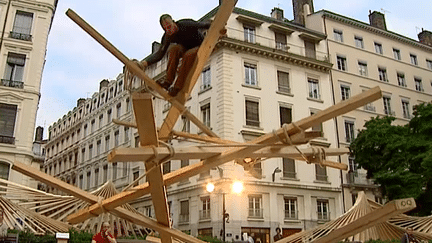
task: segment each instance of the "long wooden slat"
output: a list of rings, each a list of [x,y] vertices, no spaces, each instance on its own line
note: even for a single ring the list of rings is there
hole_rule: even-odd
[[[356,220],[349,224],[335,230],[325,236],[314,241],[316,243],[328,243],[337,242],[342,240],[350,236],[354,235],[367,229],[378,224],[386,221],[392,217],[399,214],[409,211],[415,208],[416,206],[415,200],[412,198],[406,198],[392,201],[388,203],[381,208],[373,211]],[[283,239],[277,242],[283,243],[285,242]]]
[[[135,117],[136,120],[141,122],[137,122],[138,129],[140,141],[140,146],[144,146],[151,145],[158,146],[158,135],[156,127],[154,112],[153,108],[152,95],[148,93],[132,93],[132,99]]]
[[[344,114],[350,111],[381,98],[382,94],[379,87],[375,87],[351,98],[343,101],[314,115],[300,120],[295,125],[289,124],[286,132],[290,135],[299,132],[296,126],[300,128],[304,130],[340,115]],[[254,149],[235,148],[221,154],[177,170],[164,176],[164,184],[167,186],[203,172],[237,158],[247,157],[247,154],[253,153]],[[123,192],[103,201],[102,204],[108,211],[129,201],[140,197],[149,193],[148,183],[146,183],[137,186],[128,191]],[[86,211],[84,210],[68,217],[68,221],[76,223],[81,222],[87,218],[101,213],[101,211],[96,205],[92,205]],[[256,144],[276,142],[282,138],[285,133],[284,129],[280,129],[274,132],[279,138],[275,137],[274,133],[267,134],[251,141],[250,144]]]
[[[191,69],[186,78],[184,86],[175,99],[181,104],[184,105],[197,81],[197,80],[200,75],[218,40],[221,35],[221,31],[224,29],[230,15],[237,1],[235,0],[223,0],[209,30],[207,32],[206,36],[197,53],[197,56]],[[179,110],[178,108],[173,106],[170,109],[160,130],[159,134],[160,138],[167,137],[175,125],[179,117],[183,111]],[[216,137],[216,135],[214,134],[208,136]]]
[[[68,9],[66,12],[67,16],[69,17],[79,26],[91,36],[119,60],[126,65],[129,71],[136,75],[140,79],[145,81],[147,86],[159,93],[162,97],[171,103],[173,107],[176,107],[180,112],[185,114],[191,121],[205,133],[210,136],[215,136],[215,134],[197,118],[189,112],[184,112],[188,110],[179,102],[171,97],[166,90],[159,86],[153,79],[149,78],[141,68],[134,62],[130,60],[99,33],[96,30],[80,17],[72,10]]]

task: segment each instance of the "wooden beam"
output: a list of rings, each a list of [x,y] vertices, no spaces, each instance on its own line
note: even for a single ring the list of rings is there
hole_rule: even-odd
[[[273,133],[269,133],[251,141],[250,144],[275,143],[284,137],[286,132],[290,136],[299,132],[299,128],[305,130],[313,126],[348,112],[369,103],[382,97],[381,91],[379,87],[375,87],[351,98],[343,101],[312,116],[304,118],[294,124],[296,125],[291,124],[286,127],[279,129]],[[237,158],[245,158],[257,149],[252,148],[234,148],[215,156],[172,172],[164,176],[164,182],[165,186],[178,182],[184,179],[198,174]],[[133,188],[129,191],[124,192],[103,201],[102,204],[105,209],[109,210],[127,202],[145,195],[149,192],[148,184],[144,184]],[[87,211],[82,211],[73,215],[68,218],[69,222],[73,222],[77,223],[91,216],[100,214],[103,210],[98,210],[96,206],[92,205]]]
[[[112,122],[115,124],[127,127],[137,128],[137,127],[136,123],[132,122],[125,121],[117,119],[112,119]]]
[[[133,105],[135,117],[137,124],[139,135],[140,141],[140,145],[143,146],[151,145],[158,146],[158,137],[155,120],[155,117],[153,109],[152,95],[148,93],[133,93],[132,96]]]
[[[175,99],[181,104],[184,105],[197,81],[203,69],[217,42],[221,35],[221,31],[224,29],[227,22],[237,1],[235,0],[224,0],[220,6],[216,15],[208,31],[205,38],[198,51],[197,56],[192,67],[185,80],[185,85]],[[159,137],[167,137],[172,130],[182,112],[176,107],[171,107],[160,130]],[[210,134],[206,132],[209,136],[217,137],[214,133]]]
[[[19,162],[15,162],[11,168],[25,175],[51,186],[63,191],[84,201],[91,203],[95,203],[100,207],[97,202],[98,202],[98,197],[80,189],[61,181],[54,177],[46,174],[26,165]],[[141,225],[145,227],[151,228],[161,233],[170,235],[175,238],[185,242],[204,243],[204,242],[189,235],[185,234],[181,231],[170,228],[164,225],[159,223],[154,220],[144,216],[136,214],[122,207],[111,209],[111,213],[136,224]]]
[[[314,243],[325,243],[338,242],[350,236],[354,235],[363,231],[379,223],[385,222],[392,217],[406,212],[411,210],[415,208],[416,206],[415,200],[412,198],[406,198],[392,201],[383,206],[383,207],[373,211],[363,216],[349,224],[337,229],[322,237],[314,241]],[[283,239],[277,242],[283,243],[288,242]]]

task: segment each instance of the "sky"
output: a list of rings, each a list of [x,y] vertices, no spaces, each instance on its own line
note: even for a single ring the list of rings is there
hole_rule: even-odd
[[[218,0],[89,0],[59,0],[58,5],[48,40],[46,61],[42,79],[41,96],[37,115],[36,126],[41,126],[45,128],[45,138],[49,126],[75,107],[78,98],[88,98],[99,89],[99,82],[104,79],[115,79],[122,70],[123,64],[101,46],[64,14],[68,8],[73,10],[129,58],[141,59],[150,54],[152,41],[159,41],[163,33],[158,21],[161,14],[168,13],[176,20],[183,18],[191,18],[197,20],[218,5]],[[324,9],[364,22],[369,23],[368,16],[370,10],[383,12],[386,16],[387,29],[418,41],[417,33],[421,32],[421,28],[432,31],[431,0],[413,0],[409,1],[399,0],[363,0],[359,1],[339,0],[314,0],[315,12]],[[238,0],[236,7],[241,8],[265,15],[270,16],[271,8],[278,7],[284,10],[284,17],[293,20],[292,5],[292,0]]]

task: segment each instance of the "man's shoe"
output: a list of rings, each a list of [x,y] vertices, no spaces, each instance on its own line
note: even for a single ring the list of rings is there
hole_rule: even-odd
[[[167,90],[168,90],[171,85],[172,84],[170,84],[167,82],[161,81],[163,80],[159,80],[155,82],[157,83],[157,84]]]
[[[181,89],[177,87],[173,86],[169,88],[168,91],[169,95],[173,97],[177,96],[177,95]]]

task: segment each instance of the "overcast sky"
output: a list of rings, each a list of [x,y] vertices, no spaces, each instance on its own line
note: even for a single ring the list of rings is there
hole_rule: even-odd
[[[60,118],[75,107],[77,99],[90,97],[93,93],[98,91],[99,83],[102,79],[114,79],[122,70],[122,64],[82,30],[65,15],[66,9],[71,8],[96,29],[129,58],[141,59],[150,53],[152,41],[160,41],[163,32],[158,22],[159,16],[164,13],[170,13],[174,19],[189,18],[198,19],[218,5],[218,0],[71,0],[60,0],[49,37],[46,61],[42,82],[41,97],[37,117],[36,126],[44,126],[46,135],[48,126]],[[366,0],[358,1],[336,0],[314,0],[315,11],[323,9],[327,10],[368,23],[368,16],[369,10],[385,11],[388,29],[416,40],[421,28],[432,31],[431,0],[413,0],[409,1],[397,0]],[[237,7],[269,16],[272,8],[279,6],[284,12],[285,18],[292,20],[292,0],[238,0]]]

